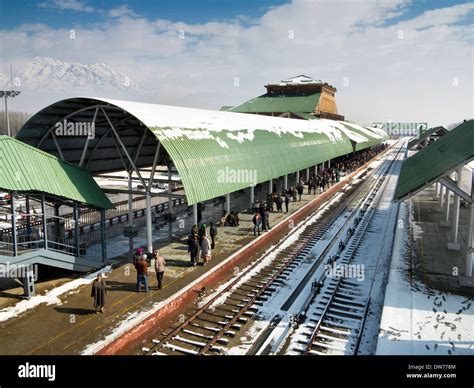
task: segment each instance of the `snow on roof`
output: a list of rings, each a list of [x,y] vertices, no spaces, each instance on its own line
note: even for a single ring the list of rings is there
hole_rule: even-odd
[[[327,135],[333,143],[343,141],[342,132],[357,142],[363,142],[377,135],[355,124],[350,124],[368,134],[367,138],[353,132],[336,121],[332,120],[298,120],[286,118],[231,112],[182,107],[98,98],[96,98],[124,109],[139,119],[147,126],[153,128],[160,128],[160,135],[172,139],[182,138],[195,139],[215,139],[214,133],[218,133],[223,131],[236,132],[235,138],[229,133],[228,138],[238,139],[239,142],[252,141],[254,130],[261,130],[271,132],[278,135],[285,134],[290,134],[300,138],[306,133],[318,133]],[[225,144],[221,142],[221,146],[226,148]]]
[[[282,86],[293,85],[314,84],[320,84],[324,83],[320,80],[316,80],[308,76],[304,75],[300,75],[284,80],[280,80],[282,81],[269,85],[275,85]]]

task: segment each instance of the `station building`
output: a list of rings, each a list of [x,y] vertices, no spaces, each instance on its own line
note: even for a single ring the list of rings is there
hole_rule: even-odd
[[[339,120],[323,118],[322,112],[335,115],[337,111],[335,101],[326,96],[334,88],[320,82],[295,85],[295,92],[311,94],[311,102],[304,112],[279,107],[268,114],[248,114],[232,110],[218,111],[88,97],[78,97],[61,100],[39,111],[23,126],[16,139],[4,138],[0,141],[3,168],[0,180],[0,190],[11,193],[12,199],[0,231],[1,263],[43,264],[85,272],[103,266],[108,256],[104,229],[114,222],[109,216],[117,205],[111,203],[106,194],[128,195],[128,212],[118,217],[129,225],[123,231],[130,238],[132,251],[135,231],[133,197],[144,197],[144,207],[140,213],[146,217],[147,250],[151,252],[153,247],[152,224],[154,215],[161,211],[171,220],[177,206],[185,204],[192,211],[193,223],[198,224],[198,204],[217,198],[223,198],[227,214],[231,211],[232,193],[248,190],[248,207],[253,202],[255,186],[265,184],[271,190],[273,180],[283,177],[283,187],[288,189],[288,181],[304,175],[309,179],[310,174],[337,159],[380,144],[389,139],[384,131]],[[127,177],[127,187],[119,189],[101,189],[93,178],[109,176],[120,171]],[[94,131],[83,137],[58,130],[58,123],[73,123],[73,129],[87,124]],[[168,202],[159,206],[151,204],[155,197],[164,197]],[[311,115],[302,120],[289,119],[295,113]],[[160,183],[168,183],[167,190],[153,190]],[[280,86],[269,86],[269,92],[278,94]],[[25,286],[25,292],[31,296],[35,287]],[[275,112],[288,113],[285,117],[275,117]],[[173,190],[177,183],[183,190]],[[93,250],[98,258],[91,260]]]

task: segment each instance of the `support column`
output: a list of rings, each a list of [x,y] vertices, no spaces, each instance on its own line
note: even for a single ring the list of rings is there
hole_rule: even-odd
[[[460,207],[460,197],[454,193],[453,214],[451,226],[451,241],[447,245],[448,250],[453,250],[460,251],[460,245],[458,242],[459,215]],[[462,167],[457,170],[457,187],[461,187]]]
[[[306,171],[306,182],[308,182],[310,178],[310,168],[307,168]]]
[[[17,241],[17,236],[16,219],[15,215],[16,211],[16,201],[15,194],[17,193],[12,192],[11,195],[11,214],[12,220],[11,218],[12,230],[12,236],[13,252],[13,256],[17,256],[18,252]]]
[[[300,179],[300,173],[299,169],[296,173],[296,183],[298,183]]]
[[[133,190],[132,181],[132,172],[133,171],[129,170],[128,175],[128,188],[129,192],[128,197],[128,224],[130,233],[129,234],[129,261],[132,262],[133,258],[134,251],[134,247],[133,234],[131,230],[133,226],[133,199],[132,188]]]
[[[446,188],[445,191],[445,196],[444,200],[445,204],[444,213],[444,218],[440,223],[441,226],[449,227],[450,225],[449,219],[450,211],[450,190]]]
[[[229,214],[230,214],[230,193],[226,194],[226,213]]]
[[[331,168],[331,160],[328,160],[328,168]]]
[[[24,277],[22,279],[22,283],[24,291],[24,295],[29,298],[35,296],[35,280],[34,267],[35,266],[30,265],[23,267],[22,270],[26,272]]]
[[[101,209],[100,214],[100,224],[101,244],[101,250],[102,260],[104,263],[107,259],[106,244],[106,220],[105,209]],[[133,238],[132,240],[132,250],[133,248]]]
[[[472,192],[471,197],[473,202],[471,202],[470,214],[469,231],[467,243],[467,250],[465,258],[465,276],[470,277],[472,276],[472,269],[474,258],[474,200],[474,188],[471,189]]]
[[[169,221],[169,236],[173,235],[172,234],[173,210],[173,199],[171,196],[168,198],[168,202],[169,216],[170,214]],[[171,174],[171,169],[172,168],[168,167],[168,194],[172,194]]]
[[[288,188],[288,176],[286,173],[284,176],[284,190],[287,190]]]
[[[80,257],[80,249],[79,228],[79,219],[78,208],[77,203],[74,203],[73,208],[74,229],[74,244],[76,252],[76,257]]]
[[[254,200],[255,195],[254,194],[254,186],[250,186],[250,209],[252,209],[252,207]]]
[[[45,195],[46,194],[42,193],[41,198],[41,205],[42,221],[43,235],[44,249],[48,250],[48,245],[47,226],[47,219],[46,212],[45,199]]]
[[[439,205],[437,209],[438,212],[442,212],[444,207],[444,193],[446,189],[443,185],[440,184],[440,192],[439,201]]]
[[[147,191],[146,194],[146,225],[147,247],[147,252],[152,252],[153,250],[152,229],[152,224],[151,203],[151,192]]]
[[[269,181],[269,190],[268,190],[271,194],[273,191],[273,181],[271,178]]]
[[[27,223],[27,230],[28,240],[32,241],[31,240],[31,226],[30,207],[30,199],[28,195],[25,196],[25,201],[27,217],[26,221]]]
[[[193,207],[193,225],[197,225],[198,223],[198,204],[196,203],[192,205]]]

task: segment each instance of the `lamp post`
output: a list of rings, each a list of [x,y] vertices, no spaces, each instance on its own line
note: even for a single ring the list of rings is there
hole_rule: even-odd
[[[4,98],[5,100],[5,111],[7,128],[7,132],[8,136],[11,136],[8,111],[7,102],[7,98],[13,98],[20,94],[20,91],[10,90],[1,90],[0,93],[0,98]]]

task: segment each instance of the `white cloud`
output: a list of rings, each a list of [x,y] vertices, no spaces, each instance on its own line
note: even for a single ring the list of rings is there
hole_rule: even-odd
[[[95,11],[94,8],[87,5],[86,2],[78,0],[49,0],[38,4],[41,8],[49,8],[63,10],[70,10],[82,12],[88,12],[90,13]]]
[[[136,17],[138,16],[133,10],[129,9],[127,5],[122,5],[122,6],[112,9],[108,12],[108,16],[112,18],[129,17]]]
[[[349,119],[361,123],[390,120],[395,121],[427,121],[431,124],[444,124],[472,116],[473,95],[472,52],[472,25],[460,24],[473,9],[469,3],[426,12],[410,20],[395,22],[390,19],[404,13],[409,4],[406,0],[374,1],[325,1],[296,0],[289,4],[275,7],[249,25],[239,20],[193,24],[163,20],[151,20],[135,15],[125,5],[109,12],[110,17],[103,26],[76,29],[76,40],[69,39],[69,29],[20,27],[0,32],[0,45],[9,56],[0,62],[7,64],[11,60],[18,66],[27,59],[39,55],[71,62],[91,63],[102,62],[128,75],[147,89],[138,95],[108,96],[118,98],[133,98],[149,102],[213,108],[239,103],[263,93],[265,84],[299,74],[304,74],[329,82],[338,88],[337,98],[339,111]],[[32,109],[40,109],[45,103],[44,99],[37,99]],[[22,100],[26,102],[26,92],[16,99],[17,109]],[[239,77],[239,86],[234,86],[234,77]],[[342,85],[345,78],[350,82],[348,86]]]

